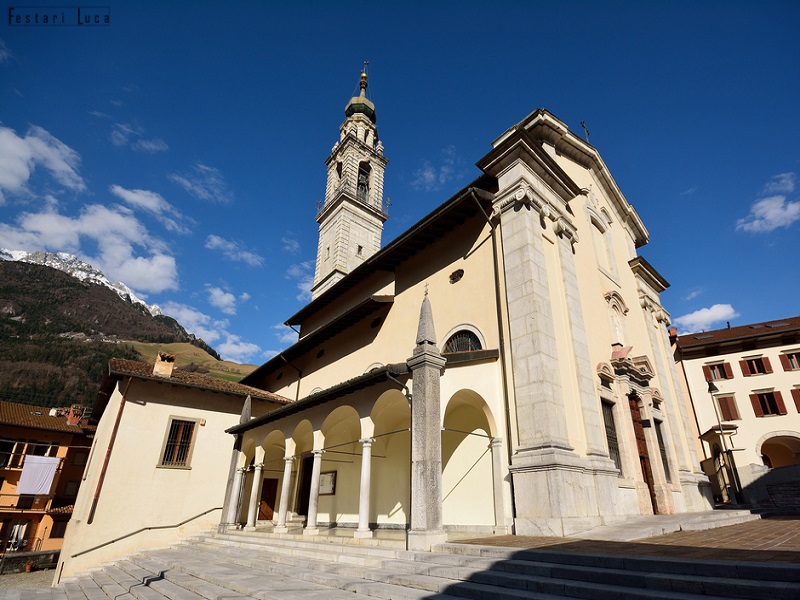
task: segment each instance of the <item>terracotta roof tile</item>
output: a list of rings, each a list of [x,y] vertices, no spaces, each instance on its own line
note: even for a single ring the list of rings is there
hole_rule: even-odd
[[[169,378],[153,374],[153,365],[142,362],[116,358],[110,360],[110,375],[129,376],[163,382],[168,381],[173,384],[205,390],[244,396],[250,395],[251,397],[281,404],[290,404],[291,400],[270,392],[238,383],[224,380],[198,373],[174,370]]]
[[[65,515],[72,514],[74,509],[74,504],[60,507],[52,508],[46,512],[47,514],[54,515]]]
[[[84,431],[81,426],[68,424],[65,416],[49,416],[50,408],[10,402],[0,401],[0,423],[46,430],[80,434]]]
[[[724,342],[779,335],[789,333],[800,333],[800,316],[783,319],[697,333],[681,335],[677,339],[678,345],[684,348],[709,345]]]

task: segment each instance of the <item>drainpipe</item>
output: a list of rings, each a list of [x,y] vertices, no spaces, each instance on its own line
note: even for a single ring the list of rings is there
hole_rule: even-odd
[[[87,521],[87,524],[92,524],[107,469],[121,420],[122,415],[126,400],[126,395],[133,378],[129,376],[125,390],[122,395],[115,423],[111,435],[96,489]]]

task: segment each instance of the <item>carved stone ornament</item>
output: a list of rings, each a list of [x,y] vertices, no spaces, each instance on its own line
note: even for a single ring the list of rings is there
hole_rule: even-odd
[[[558,217],[555,221],[553,225],[554,232],[558,235],[564,235],[570,242],[572,246],[579,241],[578,238],[577,229],[563,217]]]

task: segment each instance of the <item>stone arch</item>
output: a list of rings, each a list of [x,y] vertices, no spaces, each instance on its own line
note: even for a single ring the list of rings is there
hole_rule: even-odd
[[[798,432],[789,430],[780,430],[772,432],[766,434],[759,439],[755,447],[757,456],[767,457],[770,467],[774,468],[779,467],[800,464],[800,435]]]
[[[448,401],[444,409],[442,439],[442,512],[444,525],[491,526],[495,525],[494,478],[492,460],[491,439],[498,434],[495,420],[485,400],[473,390],[463,389],[455,393]]]
[[[400,390],[393,389],[382,393],[374,402],[370,415],[374,426],[372,454],[373,458],[372,481],[370,496],[370,522],[388,525],[392,527],[403,527],[409,522],[410,498],[410,409],[408,399]]]

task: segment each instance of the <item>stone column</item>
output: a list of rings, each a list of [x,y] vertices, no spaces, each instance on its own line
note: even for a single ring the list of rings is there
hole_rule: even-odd
[[[246,527],[248,529],[255,529],[256,520],[258,511],[262,481],[263,463],[259,463],[255,465],[253,480],[252,484],[248,509],[248,517]]]
[[[288,528],[286,522],[289,500],[292,469],[294,457],[284,457],[285,462],[281,490],[281,495],[277,525],[275,529],[275,533],[284,533],[288,532]]]
[[[408,546],[410,550],[430,550],[434,544],[445,542],[447,537],[442,524],[442,496],[440,375],[446,363],[435,344],[435,335],[430,304],[426,294],[422,304],[416,344],[412,357],[406,361],[412,372],[411,433],[411,529],[408,535]]]
[[[370,494],[371,468],[371,449],[374,439],[370,438],[359,440],[362,444],[362,458],[360,488],[359,507],[359,519],[358,528],[354,534],[354,538],[369,538],[373,537],[373,533],[369,527]]]
[[[236,469],[230,495],[226,521],[227,523],[234,524],[238,522],[241,499],[241,495],[246,467]]]
[[[310,482],[310,492],[307,524],[302,535],[316,535],[320,532],[317,526],[317,516],[319,496],[319,489],[321,465],[323,450],[314,450],[312,453],[314,457],[313,460],[311,481]]]
[[[508,529],[505,521],[505,515],[502,483],[503,479],[502,456],[501,438],[496,437],[491,439],[490,445],[492,465],[493,493],[495,520],[494,534],[499,535],[503,535],[508,533]]]

